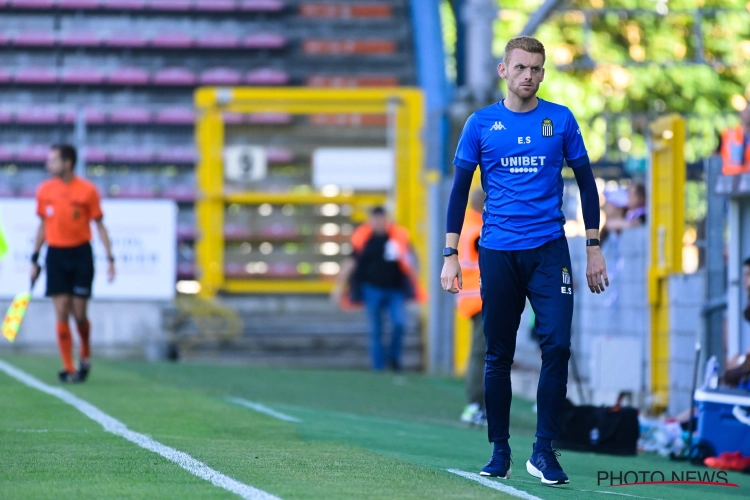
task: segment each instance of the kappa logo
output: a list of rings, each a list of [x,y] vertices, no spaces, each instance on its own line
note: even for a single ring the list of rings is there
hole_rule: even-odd
[[[547,118],[545,118],[542,122],[542,136],[545,137],[552,137],[554,134],[553,123],[551,119]]]
[[[506,127],[500,121],[496,121],[490,129],[492,131],[506,130]]]

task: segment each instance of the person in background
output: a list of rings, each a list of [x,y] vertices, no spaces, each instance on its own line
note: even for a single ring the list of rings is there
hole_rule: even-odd
[[[87,314],[87,305],[92,292],[92,284],[94,276],[94,260],[90,242],[92,237],[90,223],[94,222],[106,252],[108,263],[107,275],[110,282],[115,278],[115,267],[108,233],[102,221],[103,215],[97,190],[93,184],[75,175],[73,170],[77,160],[77,153],[74,147],[65,144],[52,146],[49,152],[46,167],[52,178],[41,185],[37,193],[37,214],[41,220],[35,240],[32,257],[31,276],[32,281],[38,279],[41,269],[38,263],[39,253],[44,243],[48,245],[46,257],[47,296],[52,298],[56,315],[58,344],[64,368],[59,374],[60,383],[85,382],[91,367],[90,352],[90,324]],[[74,317],[81,342],[81,347],[78,370],[74,365],[69,317]]]
[[[368,221],[357,228],[351,238],[353,253],[343,264],[332,294],[332,300],[343,305],[364,302],[369,323],[372,370],[382,371],[387,364],[393,371],[400,371],[402,366],[401,359],[402,343],[407,317],[406,304],[409,299],[424,300],[425,296],[419,285],[408,230],[390,221],[383,207],[376,207],[371,211]],[[383,331],[383,314],[386,310],[389,314],[392,328],[390,348],[386,359],[382,343]],[[343,297],[348,284],[349,297]]]
[[[641,182],[633,182],[629,187],[627,191],[627,202],[625,215],[623,219],[610,221],[608,220],[606,224],[609,230],[618,232],[624,229],[640,226],[646,224],[646,202],[647,202],[645,185]]]
[[[734,127],[728,128],[722,133],[721,140],[720,151],[722,158],[722,171],[724,175],[733,175],[746,172],[750,172],[750,105],[747,105],[740,113],[740,124]]]
[[[722,378],[723,383],[730,386],[735,387],[739,386],[750,390],[750,352],[737,355],[728,360],[726,364],[726,370]],[[746,293],[748,303],[743,312],[744,318],[750,322],[750,258],[746,258],[743,263],[742,283]]]
[[[479,242],[483,225],[482,214],[484,207],[485,193],[480,189],[476,189],[470,195],[469,206],[464,223],[458,250],[463,279],[463,287],[457,297],[457,313],[462,317],[471,320],[472,330],[469,360],[465,378],[465,384],[467,404],[461,416],[461,421],[481,425],[486,425],[486,417],[484,399],[484,378],[486,347],[486,341],[482,321],[482,300],[480,294],[479,253]]]
[[[624,221],[627,210],[628,196],[627,190],[621,188],[610,190],[604,192],[605,202],[603,209],[605,220],[600,236],[602,246],[608,241],[614,241],[620,233],[620,229],[611,229]]]

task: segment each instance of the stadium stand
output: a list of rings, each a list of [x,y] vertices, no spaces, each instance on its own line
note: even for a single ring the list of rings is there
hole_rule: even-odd
[[[194,236],[195,162],[193,92],[200,85],[348,87],[411,85],[416,84],[411,21],[408,0],[354,1],[254,0],[0,0],[0,55],[4,62],[0,71],[0,91],[4,97],[0,112],[0,196],[31,196],[45,175],[42,169],[51,142],[74,141],[74,125],[82,112],[90,140],[83,150],[90,178],[101,188],[103,196],[144,198],[161,197],[176,200],[179,205],[178,241],[178,277],[191,278],[194,271],[192,240]],[[303,123],[286,113],[223,114],[226,124],[241,127],[293,127]],[[329,127],[334,135],[341,126],[375,127],[384,125],[385,116],[318,115],[302,120],[306,124]],[[268,152],[267,163],[293,169],[299,154],[281,142]],[[270,262],[267,276],[294,276],[298,271],[283,263]],[[268,226],[264,237],[289,236],[288,227]],[[243,265],[232,273],[246,277],[248,271]],[[227,237],[241,237],[229,225]]]

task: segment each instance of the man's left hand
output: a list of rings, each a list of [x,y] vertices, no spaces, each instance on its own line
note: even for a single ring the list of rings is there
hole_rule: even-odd
[[[114,262],[110,262],[108,266],[107,273],[108,280],[110,283],[114,281],[115,275],[116,275]]]
[[[609,286],[609,282],[606,270],[606,263],[599,247],[587,247],[587,266],[586,275],[589,288],[592,293],[601,293],[605,291],[605,288]]]

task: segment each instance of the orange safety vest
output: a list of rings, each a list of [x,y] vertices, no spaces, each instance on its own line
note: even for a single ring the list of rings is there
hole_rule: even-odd
[[[411,249],[408,230],[391,222],[387,229],[389,240],[395,243],[398,250],[397,262],[401,271],[407,279],[407,298],[413,299],[421,303],[426,302],[427,296],[419,281],[415,259]],[[363,251],[373,232],[372,228],[368,223],[364,223],[355,230],[351,238],[352,247],[358,254]],[[348,308],[359,302],[359,290],[350,290],[350,294],[342,294],[341,307]],[[357,284],[350,282],[350,288],[354,288]]]
[[[725,175],[733,175],[750,172],[750,145],[745,146],[745,134],[742,126],[738,126],[724,130],[722,134],[721,154],[723,161],[722,173]],[[736,148],[740,151],[744,150],[744,161],[741,163],[736,163],[732,157],[732,150]]]
[[[463,287],[457,297],[457,313],[464,318],[470,318],[482,311],[482,302],[480,294],[480,282],[479,255],[475,243],[480,236],[483,224],[482,215],[471,208],[467,213],[459,242],[459,262],[461,266],[463,282]]]

